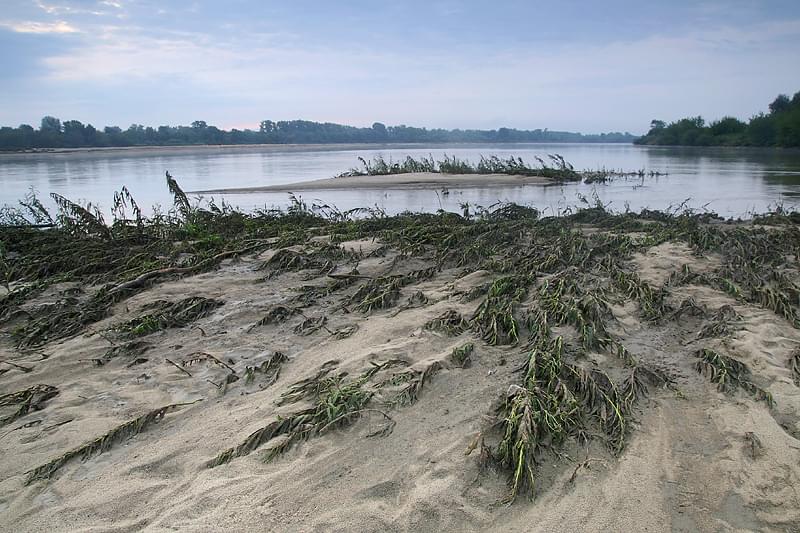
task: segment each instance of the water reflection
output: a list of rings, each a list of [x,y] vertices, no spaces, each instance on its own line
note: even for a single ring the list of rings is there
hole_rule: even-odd
[[[628,145],[569,145],[522,144],[516,145],[471,145],[346,148],[248,147],[214,147],[172,151],[102,151],[62,154],[0,155],[0,203],[14,203],[33,187],[43,195],[54,191],[70,198],[91,201],[108,209],[114,192],[125,184],[143,207],[172,202],[164,184],[164,170],[169,170],[186,190],[282,184],[329,177],[357,164],[357,157],[371,158],[378,154],[398,160],[410,154],[414,157],[452,155],[477,161],[480,155],[520,156],[529,161],[548,153],[559,153],[579,169],[647,169],[670,173],[667,177],[621,180],[605,185],[568,184],[556,186],[491,187],[459,190],[452,187],[449,196],[429,190],[391,190],[309,191],[302,194],[306,200],[335,205],[343,210],[367,205],[380,207],[389,212],[445,209],[459,212],[462,204],[487,206],[499,201],[513,201],[533,205],[549,213],[559,213],[580,202],[579,198],[595,196],[615,209],[668,208],[689,199],[689,206],[709,208],[727,216],[743,216],[782,203],[788,207],[800,205],[800,151],[763,149],[640,147]],[[226,200],[243,208],[282,206],[287,204],[287,194],[225,195]]]

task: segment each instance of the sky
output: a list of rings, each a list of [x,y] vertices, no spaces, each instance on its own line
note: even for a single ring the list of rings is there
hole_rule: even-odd
[[[588,1],[322,0],[241,0],[181,2],[162,0],[0,0],[0,125],[38,124],[44,114],[100,126],[187,124],[199,119],[222,128],[257,128],[259,121],[301,119],[367,126],[375,122],[449,128],[545,128],[588,133],[610,131],[646,132],[652,119],[673,120],[698,114],[712,120],[729,114],[744,119],[765,110],[776,95],[800,92],[800,0],[751,1],[619,0]]]

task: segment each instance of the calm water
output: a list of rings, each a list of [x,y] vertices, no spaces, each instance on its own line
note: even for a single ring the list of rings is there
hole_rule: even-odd
[[[407,146],[369,147],[364,149],[267,147],[202,148],[170,151],[126,151],[56,154],[0,155],[0,204],[14,204],[32,187],[43,197],[53,191],[75,200],[91,201],[107,210],[111,206],[113,192],[126,185],[141,206],[171,205],[163,174],[168,169],[186,191],[282,184],[331,177],[358,164],[357,157],[371,158],[378,154],[398,161],[406,156],[452,155],[477,161],[480,155],[519,156],[529,162],[548,153],[560,153],[578,169],[611,168],[629,170],[646,169],[669,173],[667,177],[619,180],[607,185],[501,186],[459,190],[454,187],[445,197],[432,190],[393,190],[305,191],[301,196],[309,203],[326,203],[345,209],[376,205],[390,212],[445,209],[459,212],[460,203],[488,206],[498,201],[512,201],[537,207],[552,215],[579,204],[579,197],[596,195],[613,210],[650,208],[663,209],[686,202],[690,207],[711,209],[726,216],[743,216],[781,203],[787,207],[800,207],[800,151],[761,149],[724,149],[641,147],[631,145],[509,144],[500,145]],[[287,206],[287,193],[260,193],[256,194],[214,195],[242,208]]]

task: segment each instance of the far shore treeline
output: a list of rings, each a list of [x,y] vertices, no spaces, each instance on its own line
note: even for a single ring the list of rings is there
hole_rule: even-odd
[[[76,120],[63,121],[51,116],[42,118],[39,129],[26,124],[15,127],[0,127],[0,150],[8,151],[56,148],[151,146],[204,145],[367,143],[488,143],[543,142],[631,143],[636,137],[631,134],[618,132],[586,135],[578,133],[544,130],[521,130],[505,128],[494,130],[460,130],[432,129],[404,126],[389,126],[376,122],[370,127],[358,127],[329,123],[321,123],[303,120],[277,121],[265,120],[261,122],[258,130],[240,129],[223,130],[199,120],[188,126],[166,126],[152,127],[134,124],[124,130],[113,125],[100,129]]]
[[[644,136],[637,139],[634,143],[644,145],[701,146],[727,146],[800,147],[800,91],[790,98],[786,95],[780,95],[770,104],[768,114],[760,113],[754,116],[746,123],[734,117],[725,117],[707,124],[701,116],[686,118],[668,124],[660,120],[652,120],[650,131]]]
[[[638,137],[628,132],[585,134],[544,129],[524,130],[505,128],[489,130],[467,129],[431,129],[402,125],[389,127],[377,121],[370,128],[302,120],[280,121],[265,120],[260,122],[258,130],[248,129],[224,130],[200,120],[192,122],[189,126],[163,126],[155,127],[133,124],[126,129],[115,126],[107,126],[101,129],[75,120],[62,121],[52,116],[43,117],[38,129],[25,123],[17,127],[0,126],[0,151],[15,151],[68,148],[202,145],[299,144],[398,143],[517,143],[536,142],[597,143],[633,143],[641,145],[800,147],[800,91],[791,98],[782,94],[769,104],[769,112],[755,115],[745,122],[730,115],[708,123],[700,116],[684,118],[668,124],[662,120],[653,120],[646,135]]]

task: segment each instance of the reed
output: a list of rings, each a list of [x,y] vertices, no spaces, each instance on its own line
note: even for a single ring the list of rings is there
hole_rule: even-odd
[[[562,181],[581,180],[581,175],[558,154],[547,155],[549,161],[536,157],[538,165],[531,165],[516,157],[500,158],[496,156],[481,157],[478,163],[474,163],[451,156],[445,154],[442,158],[437,160],[433,156],[416,159],[409,156],[399,162],[387,160],[381,156],[376,156],[371,162],[359,157],[361,167],[352,168],[336,177],[341,177],[386,175],[410,173],[477,174],[502,174],[528,176],[539,176]]]

